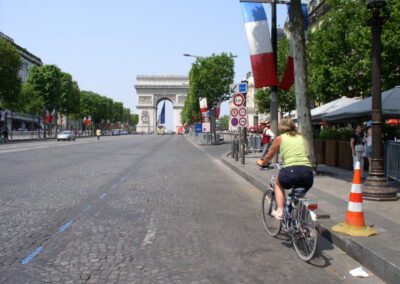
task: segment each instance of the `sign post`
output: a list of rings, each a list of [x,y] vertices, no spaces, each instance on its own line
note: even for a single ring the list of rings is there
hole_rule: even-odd
[[[233,95],[232,101],[233,105],[230,110],[230,124],[234,129],[239,128],[241,163],[245,165],[245,150],[246,140],[248,121],[248,113],[246,105],[247,82],[243,83],[230,85],[230,91],[237,91],[237,93]]]

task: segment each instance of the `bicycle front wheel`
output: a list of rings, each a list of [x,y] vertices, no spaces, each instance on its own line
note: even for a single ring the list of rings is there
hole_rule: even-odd
[[[281,220],[276,219],[275,217],[271,215],[272,211],[276,209],[277,207],[275,196],[273,190],[268,190],[263,194],[262,203],[262,214],[264,226],[266,230],[269,234],[273,236],[277,236],[279,233],[281,229],[282,223],[281,225]]]
[[[302,203],[295,209],[295,213],[294,222],[295,230],[292,234],[292,238],[294,247],[297,254],[302,260],[306,261],[310,261],[315,255],[317,249],[319,234],[316,222],[312,218],[310,211],[307,206]]]

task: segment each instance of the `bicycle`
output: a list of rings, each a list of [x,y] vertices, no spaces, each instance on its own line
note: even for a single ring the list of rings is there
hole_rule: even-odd
[[[305,198],[305,194],[303,194],[304,188],[296,187],[291,190],[286,199],[283,219],[278,219],[271,215],[271,212],[277,208],[274,190],[275,180],[282,165],[278,164],[273,167],[277,170],[271,179],[270,185],[263,194],[262,203],[262,214],[265,230],[272,236],[276,237],[280,232],[282,228],[286,229],[290,236],[297,255],[304,261],[308,262],[314,257],[317,249],[319,235],[317,215],[314,211],[318,208],[318,204],[311,202]]]

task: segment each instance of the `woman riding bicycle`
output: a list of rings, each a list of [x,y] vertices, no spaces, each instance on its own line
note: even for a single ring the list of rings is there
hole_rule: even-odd
[[[257,159],[257,165],[262,166],[266,165],[275,155],[279,150],[285,167],[280,171],[276,181],[274,191],[277,204],[277,209],[271,213],[275,218],[282,219],[284,212],[285,194],[284,189],[291,189],[294,187],[301,187],[305,190],[299,194],[304,194],[312,187],[314,178],[311,164],[306,154],[306,149],[303,136],[298,132],[294,123],[290,118],[283,118],[280,123],[278,129],[281,135],[276,138],[266,156],[262,159]]]

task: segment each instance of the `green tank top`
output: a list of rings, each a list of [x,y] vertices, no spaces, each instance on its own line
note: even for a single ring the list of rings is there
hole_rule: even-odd
[[[282,134],[281,136],[282,138],[280,146],[280,153],[285,167],[302,165],[303,166],[312,166],[306,154],[306,149],[304,141],[303,136],[299,134],[295,136],[287,135],[289,134]]]

